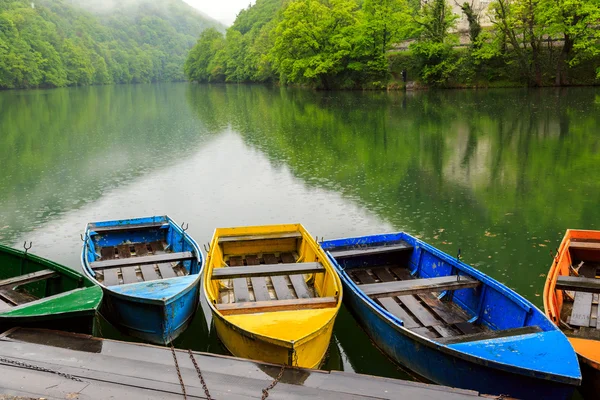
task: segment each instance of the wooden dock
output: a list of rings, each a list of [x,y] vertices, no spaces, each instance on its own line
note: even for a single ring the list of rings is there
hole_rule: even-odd
[[[187,398],[208,399],[189,352],[185,350],[116,341],[55,331],[15,328],[0,335],[0,395],[30,398],[63,399],[184,399],[178,371],[184,383]],[[458,400],[480,398],[476,392],[439,386],[337,371],[330,372],[286,367],[279,381],[268,393],[269,399],[303,399],[308,398],[331,399],[429,399]],[[213,354],[193,352],[193,357],[199,367],[211,399],[261,399],[264,389],[273,383],[281,371],[281,366]],[[173,352],[177,357],[178,368],[175,367]]]

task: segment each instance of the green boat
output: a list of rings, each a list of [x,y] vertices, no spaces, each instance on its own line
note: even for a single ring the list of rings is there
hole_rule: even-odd
[[[52,329],[91,334],[95,334],[98,321],[97,315],[102,299],[102,289],[81,273],[43,258],[5,246],[0,245],[0,332],[17,326],[21,326]]]

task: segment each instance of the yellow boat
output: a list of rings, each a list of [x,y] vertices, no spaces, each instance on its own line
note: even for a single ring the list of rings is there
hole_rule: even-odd
[[[208,254],[203,281],[205,295],[211,307],[215,326],[219,338],[231,353],[236,356],[268,362],[317,369],[323,360],[329,344],[335,319],[342,301],[342,288],[340,279],[323,251],[301,224],[288,224],[281,225],[228,228],[219,228],[215,230]]]

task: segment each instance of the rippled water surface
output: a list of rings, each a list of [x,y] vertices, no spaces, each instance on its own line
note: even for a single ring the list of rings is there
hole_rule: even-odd
[[[454,256],[460,247],[464,260],[520,292],[540,307],[544,278],[554,252],[566,228],[600,229],[600,93],[597,89],[452,91],[411,93],[326,93],[251,86],[204,86],[181,84],[160,84],[10,92],[0,94],[0,241],[19,248],[25,240],[33,242],[33,252],[79,269],[80,236],[87,221],[167,214],[179,222],[189,222],[189,232],[200,243],[208,243],[215,227],[293,222],[302,222],[313,235],[328,238],[403,230],[418,236]],[[407,376],[376,350],[345,309],[338,318],[326,367],[394,377]],[[177,345],[216,352],[224,352],[200,312],[192,327],[178,339]],[[110,326],[104,326],[104,336],[119,336]]]

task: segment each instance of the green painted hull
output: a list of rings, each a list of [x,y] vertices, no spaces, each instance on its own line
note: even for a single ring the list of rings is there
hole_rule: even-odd
[[[51,270],[56,273],[53,277],[21,285],[11,288],[38,299],[0,311],[0,330],[4,331],[16,326],[22,326],[53,329],[92,334],[96,333],[97,316],[102,300],[102,289],[82,274],[69,268],[40,257],[0,245],[0,280],[11,278],[44,270]]]

